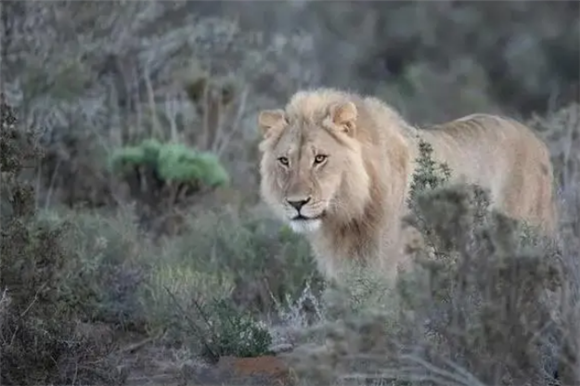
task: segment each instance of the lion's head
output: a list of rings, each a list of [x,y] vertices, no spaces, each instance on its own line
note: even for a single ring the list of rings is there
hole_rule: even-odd
[[[260,148],[263,153],[260,167],[261,179],[261,191],[264,201],[297,232],[314,232],[327,221],[350,220],[361,215],[369,197],[370,179],[364,164],[361,144],[357,138],[357,123],[361,118],[356,104],[340,94],[321,95],[303,92],[295,95],[284,110],[266,110],[259,114],[259,126],[264,138]]]

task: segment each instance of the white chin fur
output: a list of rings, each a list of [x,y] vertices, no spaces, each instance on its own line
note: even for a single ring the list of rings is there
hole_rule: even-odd
[[[321,219],[313,219],[311,220],[296,220],[290,221],[290,226],[292,230],[296,233],[309,233],[318,230],[321,224]]]

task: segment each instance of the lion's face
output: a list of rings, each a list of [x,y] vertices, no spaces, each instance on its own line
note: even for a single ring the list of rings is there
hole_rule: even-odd
[[[337,106],[330,113],[331,119],[303,119],[299,117],[289,117],[281,110],[262,112],[260,119],[260,125],[266,137],[261,147],[264,154],[261,163],[261,189],[263,198],[282,219],[288,222],[295,232],[309,232],[317,230],[327,217],[335,215],[342,205],[347,205],[348,185],[352,178],[347,179],[355,166],[362,162],[360,155],[348,142],[352,134],[356,112],[354,105],[348,104],[344,106]]]

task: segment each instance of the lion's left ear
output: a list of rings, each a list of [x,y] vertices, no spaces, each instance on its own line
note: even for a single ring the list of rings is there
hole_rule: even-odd
[[[286,116],[284,111],[280,109],[275,110],[264,110],[259,113],[258,118],[258,125],[261,132],[264,137],[268,137],[272,128],[282,122],[286,120]]]
[[[338,103],[334,105],[330,108],[330,112],[329,117],[333,124],[341,128],[344,132],[350,136],[354,135],[356,119],[357,119],[358,113],[357,109],[354,103],[347,101],[349,102]]]

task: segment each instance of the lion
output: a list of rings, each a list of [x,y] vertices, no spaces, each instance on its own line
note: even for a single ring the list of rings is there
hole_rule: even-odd
[[[297,91],[284,108],[259,112],[258,125],[261,132],[260,193],[263,200],[277,216],[288,224],[295,232],[305,234],[314,253],[319,270],[328,279],[336,278],[351,263],[361,263],[365,266],[395,274],[408,263],[401,246],[402,232],[401,220],[408,210],[407,201],[418,154],[418,144],[421,139],[432,145],[434,160],[446,163],[452,172],[448,183],[460,182],[476,184],[489,191],[491,207],[511,217],[537,226],[549,235],[555,231],[556,217],[552,188],[553,172],[547,147],[529,128],[512,119],[486,114],[474,114],[425,129],[418,128],[407,123],[398,112],[379,99],[330,88]]]

